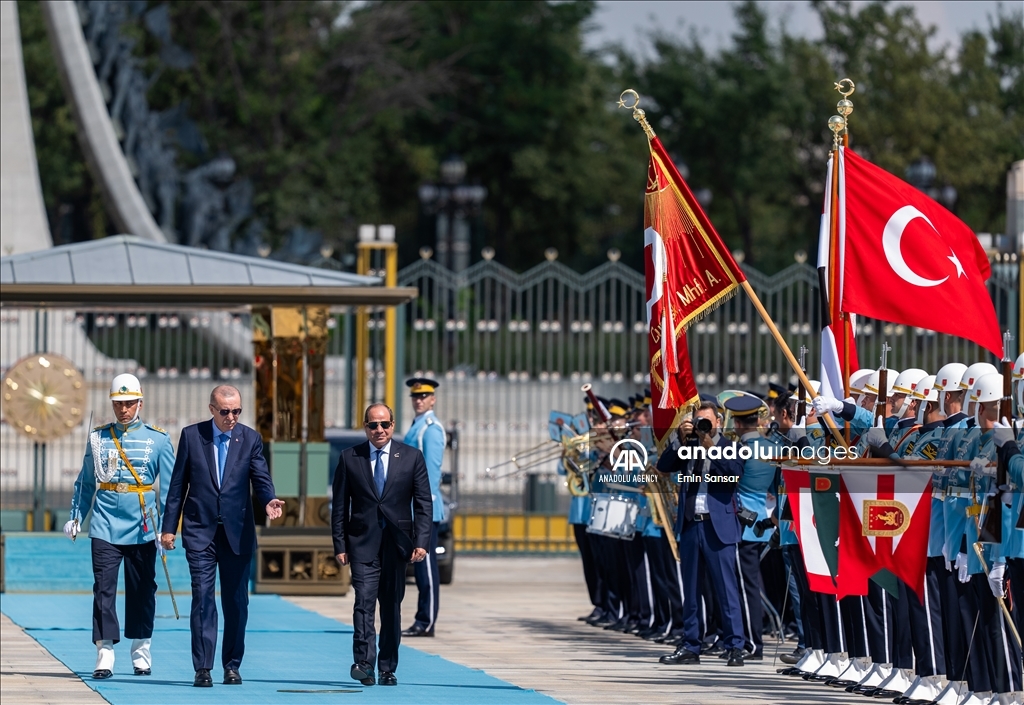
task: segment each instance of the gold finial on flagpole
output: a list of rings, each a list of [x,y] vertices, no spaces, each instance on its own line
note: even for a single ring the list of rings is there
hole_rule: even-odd
[[[844,97],[837,103],[837,111],[844,120],[843,130],[842,134],[845,138],[848,134],[849,115],[853,112],[854,108],[853,102],[848,98],[855,92],[856,88],[854,82],[848,78],[844,78],[834,84],[834,88]],[[847,143],[844,139],[844,147]]]
[[[640,99],[638,93],[633,89],[626,89],[620,94],[620,98],[617,104],[620,108],[632,109],[633,113],[633,117],[641,126],[649,139],[653,139],[655,136],[653,129],[647,119],[645,111],[639,108]],[[627,98],[632,98],[632,102],[627,104]]]

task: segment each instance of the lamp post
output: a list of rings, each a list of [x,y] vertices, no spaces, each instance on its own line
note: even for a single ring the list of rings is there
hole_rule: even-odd
[[[436,242],[435,247],[440,263],[456,273],[469,267],[470,243],[470,225],[467,218],[478,212],[487,195],[486,187],[464,183],[467,167],[465,162],[457,155],[451,155],[440,164],[440,183],[422,185],[419,190],[419,198],[425,213],[436,216]]]

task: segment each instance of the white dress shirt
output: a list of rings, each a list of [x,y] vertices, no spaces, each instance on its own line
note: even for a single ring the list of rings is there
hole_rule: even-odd
[[[385,482],[386,482],[388,474],[391,443],[390,439],[379,451],[372,443],[370,444],[371,470],[375,469],[377,458],[379,452],[382,460]]]

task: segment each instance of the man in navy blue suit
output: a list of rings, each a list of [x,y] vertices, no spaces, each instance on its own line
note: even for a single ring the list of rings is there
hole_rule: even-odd
[[[743,535],[736,513],[736,492],[745,463],[737,457],[737,445],[720,434],[721,419],[715,401],[703,401],[693,420],[685,420],[678,431],[684,449],[697,459],[682,460],[676,452],[663,452],[656,467],[660,472],[673,473],[671,479],[680,481],[679,509],[676,527],[680,537],[678,544],[682,569],[684,600],[683,606],[684,636],[675,653],[661,658],[662,663],[677,665],[696,665],[700,663],[701,641],[698,624],[698,611],[702,569],[708,571],[719,608],[724,656],[729,666],[743,666],[744,633],[742,624],[737,573],[737,545]],[[702,425],[708,430],[701,432]]]
[[[224,626],[222,657],[224,684],[235,685],[243,683],[238,670],[244,653],[244,637],[248,613],[248,595],[252,558],[256,545],[252,493],[265,507],[268,518],[275,519],[281,516],[284,502],[275,498],[275,491],[263,453],[262,440],[258,432],[237,422],[242,411],[240,392],[232,386],[220,385],[211,392],[209,408],[213,419],[183,428],[181,433],[163,519],[161,541],[165,549],[173,551],[176,529],[182,519],[182,538],[191,575],[192,599],[190,623],[193,665],[196,672],[194,687],[211,687],[218,623],[215,595],[216,574],[219,568]]]
[[[343,565],[350,565],[355,598],[353,612],[353,661],[349,676],[367,686],[378,684],[374,672],[375,661],[380,671],[379,685],[397,686],[396,672],[401,634],[401,604],[404,596],[406,563],[425,560],[430,543],[433,512],[429,476],[423,455],[416,448],[393,440],[394,413],[387,405],[377,403],[368,407],[363,415],[366,441],[341,452],[333,483],[332,532],[336,558]],[[379,655],[374,617],[379,602],[381,627]]]

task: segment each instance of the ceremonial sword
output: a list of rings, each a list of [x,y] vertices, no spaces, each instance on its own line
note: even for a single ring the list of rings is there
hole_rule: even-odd
[[[181,618],[180,617],[173,591],[167,561],[166,551],[161,546],[159,550],[162,558],[162,563],[176,620]],[[152,508],[147,509],[153,522],[155,531],[159,526]],[[156,539],[159,544],[160,539],[159,531],[157,531]]]

